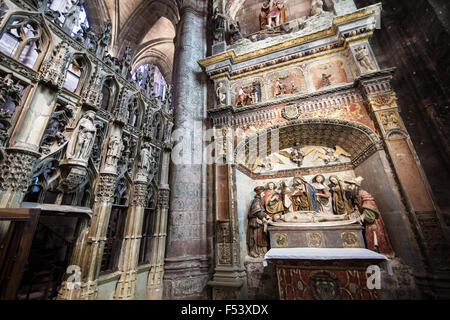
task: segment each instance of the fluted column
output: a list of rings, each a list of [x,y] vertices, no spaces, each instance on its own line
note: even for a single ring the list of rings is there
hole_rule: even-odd
[[[170,210],[168,225],[168,240],[164,279],[164,297],[169,299],[198,298],[205,296],[208,277],[208,268],[206,200],[206,165],[203,160],[204,154],[204,147],[203,138],[206,103],[206,80],[197,61],[205,57],[206,51],[206,13],[200,11],[194,7],[184,7],[181,12],[181,19],[177,28],[174,76],[173,75],[175,123],[174,139],[175,145],[172,153]]]

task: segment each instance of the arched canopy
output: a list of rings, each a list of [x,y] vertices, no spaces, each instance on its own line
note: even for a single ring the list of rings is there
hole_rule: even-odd
[[[297,144],[305,146],[312,145],[333,148],[338,145],[351,154],[352,161],[359,161],[367,158],[377,150],[380,143],[379,137],[368,127],[358,123],[344,120],[326,119],[307,119],[305,120],[297,120],[288,122],[265,129],[250,137],[239,144],[236,149],[235,156],[237,163],[244,164],[248,163],[260,153],[267,155],[289,148],[293,147]],[[277,150],[272,150],[272,146],[278,146]],[[266,152],[263,148],[263,144],[267,146]],[[264,139],[266,135],[268,139]]]

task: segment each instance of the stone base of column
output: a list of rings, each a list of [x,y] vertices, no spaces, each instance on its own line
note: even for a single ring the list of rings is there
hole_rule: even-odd
[[[208,282],[208,284],[212,289],[212,296],[213,300],[243,300],[247,299],[247,279],[245,270],[239,270],[233,267],[217,267],[214,276],[213,280]]]
[[[72,282],[64,281],[58,294],[57,300],[97,300],[98,294],[97,281],[91,281],[86,283],[82,283],[78,286]]]
[[[137,272],[134,270],[122,273],[116,288],[116,292],[114,298],[116,300],[132,300],[134,297],[136,286],[137,276]]]

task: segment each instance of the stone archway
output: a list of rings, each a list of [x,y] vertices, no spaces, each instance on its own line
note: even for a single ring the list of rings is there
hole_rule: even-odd
[[[368,127],[359,123],[345,120],[329,119],[307,119],[287,122],[268,128],[262,130],[237,145],[235,152],[235,161],[240,164],[248,163],[250,156],[261,153],[269,155],[280,150],[292,147],[297,143],[301,145],[316,145],[332,148],[338,145],[350,153],[353,164],[357,165],[369,157],[379,149],[380,149],[381,141],[377,135]]]

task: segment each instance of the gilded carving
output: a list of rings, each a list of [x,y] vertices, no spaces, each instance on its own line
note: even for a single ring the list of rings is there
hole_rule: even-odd
[[[288,237],[286,233],[275,233],[274,236],[274,241],[275,247],[282,248],[286,248],[289,246],[288,241]]]
[[[345,232],[341,234],[342,243],[344,248],[359,248],[360,246],[356,233],[352,232]]]
[[[320,233],[307,233],[306,235],[308,247],[313,248],[322,248],[323,246],[323,241],[322,234]]]

